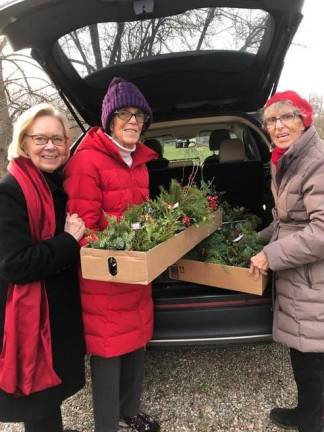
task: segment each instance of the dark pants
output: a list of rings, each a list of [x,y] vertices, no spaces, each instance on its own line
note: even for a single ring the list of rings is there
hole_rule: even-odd
[[[290,349],[290,356],[295,380],[297,385],[298,395],[298,405],[297,409],[299,426],[299,432],[322,432],[324,425],[323,419],[324,413],[324,353],[319,353],[301,352],[294,349]]]
[[[25,432],[63,432],[63,428],[61,410],[59,406],[56,410],[54,410],[52,415],[40,420],[34,421],[29,421],[24,423]]]
[[[95,356],[91,356],[91,370],[93,401],[95,428],[95,432],[117,432],[120,417],[124,416],[131,417],[136,415],[139,410],[142,383],[143,379],[145,349],[141,349],[118,357],[106,358]]]

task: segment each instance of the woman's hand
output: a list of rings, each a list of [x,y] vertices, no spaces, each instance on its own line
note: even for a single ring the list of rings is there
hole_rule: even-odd
[[[256,279],[257,279],[262,275],[267,275],[269,267],[268,259],[267,258],[266,254],[262,251],[256,255],[251,258],[251,262],[249,270],[249,273]]]
[[[64,231],[70,234],[71,235],[78,241],[83,237],[86,228],[84,223],[82,219],[75,213],[71,215],[68,213],[66,217]]]

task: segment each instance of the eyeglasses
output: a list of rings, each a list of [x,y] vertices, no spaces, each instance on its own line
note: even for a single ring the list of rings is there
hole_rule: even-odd
[[[33,134],[31,135],[27,134],[24,135],[30,138],[31,138],[34,144],[40,146],[44,146],[51,140],[52,144],[56,146],[61,146],[65,145],[66,141],[66,136],[56,135],[49,137],[45,135],[37,134]]]
[[[150,116],[140,111],[140,112],[135,113],[125,110],[117,110],[119,111],[115,111],[114,114],[117,115],[118,118],[124,121],[130,121],[133,116],[134,116],[137,122],[141,124],[146,122],[149,120]]]
[[[298,112],[287,112],[289,113],[285,113],[278,117],[270,117],[263,120],[263,124],[265,128],[270,129],[271,129],[275,128],[278,120],[285,126],[289,127],[293,125],[294,120],[298,117],[300,117],[300,113]]]

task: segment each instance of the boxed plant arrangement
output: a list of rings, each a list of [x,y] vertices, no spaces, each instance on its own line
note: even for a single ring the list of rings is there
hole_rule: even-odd
[[[267,277],[263,276],[256,280],[249,274],[248,269],[251,257],[261,251],[264,245],[256,230],[260,221],[258,217],[248,212],[242,207],[232,207],[226,202],[222,204],[223,218],[223,224],[218,230],[188,253],[185,258],[180,260],[169,268],[169,277],[176,279],[211,286],[253,294],[262,295],[267,283]]]
[[[87,246],[81,248],[81,268],[83,277],[87,279],[118,282],[146,284],[150,282],[205,238],[215,231],[221,225],[221,213],[218,207],[218,198],[212,194],[211,186],[205,184],[199,188],[192,184],[182,187],[177,181],[173,180],[168,191],[162,188],[159,196],[153,200],[149,200],[137,206],[130,207],[119,220],[113,217],[107,216],[108,226],[103,232],[89,232],[86,238]]]

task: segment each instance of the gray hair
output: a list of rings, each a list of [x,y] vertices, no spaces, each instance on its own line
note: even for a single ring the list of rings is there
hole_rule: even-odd
[[[305,114],[300,112],[300,110],[296,107],[294,105],[291,100],[282,100],[275,102],[269,106],[263,108],[261,112],[262,118],[263,121],[265,117],[265,111],[271,107],[278,108],[282,108],[280,107],[284,106],[288,105],[292,107],[294,111],[295,112],[301,117],[305,117]]]

